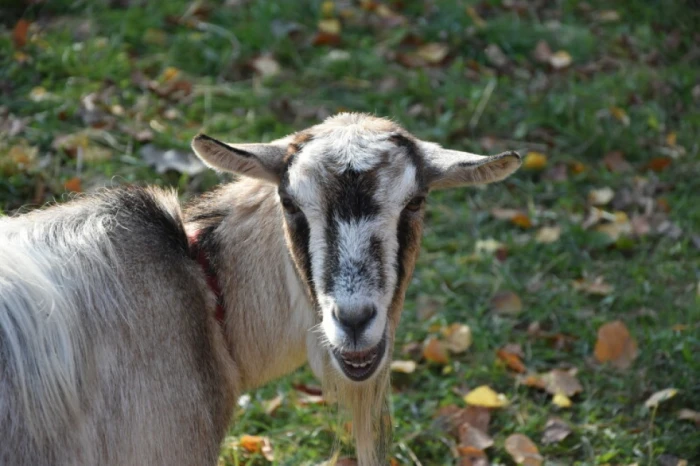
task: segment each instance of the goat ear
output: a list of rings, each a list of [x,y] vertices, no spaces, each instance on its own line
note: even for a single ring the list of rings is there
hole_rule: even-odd
[[[423,142],[422,146],[427,162],[429,174],[428,179],[430,187],[436,189],[449,188],[470,185],[486,184],[500,181],[506,178],[519,168],[521,164],[521,157],[516,151],[510,151],[491,156],[484,156],[471,153],[445,149],[436,144]]]
[[[199,134],[192,140],[192,147],[197,156],[207,165],[215,169],[270,181],[274,183],[279,183],[284,163],[284,159],[288,145],[287,140],[283,139],[269,143],[237,144],[228,144],[203,134]]]

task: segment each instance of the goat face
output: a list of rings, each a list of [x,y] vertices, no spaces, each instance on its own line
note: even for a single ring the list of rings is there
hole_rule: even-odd
[[[360,114],[341,114],[309,129],[269,144],[225,144],[203,135],[198,136],[192,144],[196,152],[207,164],[216,168],[270,181],[278,185],[279,200],[283,211],[286,238],[296,266],[321,317],[320,327],[321,337],[327,344],[333,367],[350,381],[359,382],[369,379],[385,365],[399,319],[406,287],[418,253],[423,221],[425,199],[430,189],[498,181],[513,172],[520,164],[518,155],[512,152],[490,157],[443,149],[436,144],[420,141],[390,121]]]

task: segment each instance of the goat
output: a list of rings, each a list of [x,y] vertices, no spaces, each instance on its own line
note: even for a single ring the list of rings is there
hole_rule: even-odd
[[[153,188],[126,187],[110,189],[55,206],[0,221],[0,464],[17,465],[132,465],[136,464],[215,465],[238,396],[292,371],[307,362],[322,381],[325,394],[350,412],[359,465],[370,466],[387,463],[391,425],[387,399],[391,353],[406,290],[418,254],[426,195],[430,190],[500,181],[520,167],[520,157],[514,151],[488,157],[444,149],[437,144],[421,141],[391,121],[362,114],[340,114],[308,129],[267,144],[227,144],[202,134],[193,139],[193,150],[211,168],[241,175],[239,180],[200,197],[181,210],[175,193]]]

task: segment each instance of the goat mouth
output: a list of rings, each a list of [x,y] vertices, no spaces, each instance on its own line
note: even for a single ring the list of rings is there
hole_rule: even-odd
[[[333,350],[333,354],[344,375],[351,380],[357,382],[365,381],[373,375],[381,364],[384,357],[386,346],[386,335],[384,335],[379,343],[372,349],[357,352]]]

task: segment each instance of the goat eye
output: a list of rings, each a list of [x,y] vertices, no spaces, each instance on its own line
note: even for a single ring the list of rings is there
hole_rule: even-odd
[[[412,199],[411,200],[405,207],[405,210],[412,211],[410,212],[415,212],[420,210],[425,201],[425,197],[421,196],[417,196]]]
[[[288,197],[284,197],[281,201],[283,207],[288,214],[295,214],[301,211],[300,210],[300,209],[292,199]]]

